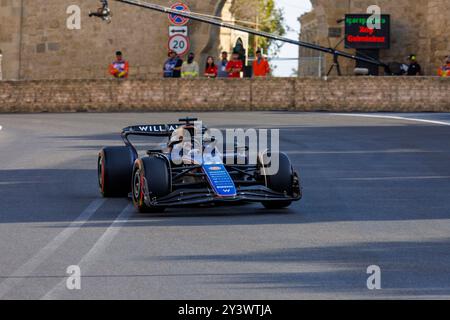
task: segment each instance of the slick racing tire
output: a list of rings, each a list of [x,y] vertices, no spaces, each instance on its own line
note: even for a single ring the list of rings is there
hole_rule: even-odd
[[[149,200],[156,200],[167,195],[171,192],[171,175],[168,162],[165,158],[156,156],[148,157],[136,160],[133,169],[132,192],[133,204],[140,213],[161,213],[165,211],[165,207],[153,206],[149,205]],[[146,199],[146,191],[148,195],[151,199]]]
[[[279,168],[278,172],[274,175],[264,175],[265,170],[261,167],[262,174],[267,187],[277,192],[283,193],[291,197],[293,193],[293,184],[294,172],[293,167],[289,158],[286,154],[280,152],[279,157]],[[287,201],[283,200],[279,201],[275,200],[276,201],[270,201],[262,202],[265,208],[270,209],[280,209],[289,207],[292,203],[292,201]],[[271,157],[275,156],[273,153]],[[261,164],[263,168],[264,166]]]
[[[98,159],[98,181],[101,194],[106,198],[113,197],[127,197],[131,190],[131,181],[133,166],[136,157],[133,151],[128,147],[107,147],[100,151]]]

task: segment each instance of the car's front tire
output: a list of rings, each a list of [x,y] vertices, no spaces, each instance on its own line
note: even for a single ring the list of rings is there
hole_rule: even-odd
[[[152,206],[148,203],[150,199],[146,199],[146,193],[153,200],[157,200],[157,199],[167,195],[171,192],[171,178],[169,164],[165,158],[156,156],[152,156],[136,160],[133,168],[132,191],[133,204],[140,213],[160,213],[165,211],[165,207],[156,206]]]
[[[294,172],[293,167],[289,158],[285,153],[279,153],[279,169],[277,173],[273,175],[266,175],[265,173],[263,161],[260,161],[262,176],[267,187],[277,192],[282,193],[289,196],[293,196],[293,186]],[[263,206],[268,209],[280,209],[289,207],[292,203],[292,201],[284,200],[276,200],[272,201],[268,201],[262,202]],[[277,155],[272,154],[272,157]]]
[[[113,197],[127,197],[131,189],[131,179],[134,162],[136,158],[132,150],[128,147],[108,147],[101,150],[98,157],[98,182],[101,194],[106,198]]]

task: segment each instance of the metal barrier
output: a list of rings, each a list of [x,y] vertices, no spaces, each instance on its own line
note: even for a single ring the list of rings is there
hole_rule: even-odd
[[[326,61],[325,57],[321,54],[318,56],[304,57],[300,57],[299,60],[299,77],[308,76],[314,76],[321,77],[325,75],[326,75],[327,69]]]

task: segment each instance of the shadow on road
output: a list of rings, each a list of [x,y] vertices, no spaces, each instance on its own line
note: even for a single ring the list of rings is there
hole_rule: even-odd
[[[204,208],[170,208],[165,214],[153,215],[134,215],[127,225],[140,227],[190,225],[227,225],[288,224],[301,224],[344,221],[394,221],[450,219],[450,203],[447,198],[450,193],[450,185],[446,179],[382,181],[363,181],[341,180],[326,176],[327,169],[315,170],[307,167],[303,171],[304,199],[285,210],[267,210],[258,204],[241,206]],[[75,218],[95,199],[100,198],[95,170],[63,170],[44,169],[40,170],[0,170],[0,223],[35,222],[68,222]],[[126,199],[108,199],[101,214],[97,214],[91,219],[97,221],[91,225],[98,227],[103,223],[107,227],[130,201]]]
[[[450,238],[440,241],[408,242],[381,242],[353,243],[349,246],[344,245],[301,248],[290,248],[237,254],[187,255],[150,257],[145,260],[172,261],[176,263],[232,263],[265,265],[269,268],[271,263],[281,268],[298,265],[298,269],[308,269],[320,265],[316,272],[286,272],[231,274],[215,276],[212,281],[218,284],[232,285],[234,289],[248,290],[252,288],[260,290],[294,290],[318,293],[339,293],[363,295],[373,298],[389,295],[416,296],[450,296]],[[368,277],[367,268],[371,265],[378,265],[381,269],[382,292],[369,291],[366,286]]]
[[[284,127],[286,132],[282,131],[280,149],[288,152],[296,169],[300,171],[304,188],[304,199],[287,210],[273,211],[263,210],[260,205],[234,207],[170,209],[166,215],[152,216],[134,215],[127,225],[136,226],[193,225],[249,225],[273,223],[280,224],[301,224],[344,221],[392,221],[448,219],[450,215],[450,165],[450,140],[442,137],[449,137],[449,127],[412,125],[379,127],[374,126],[307,128]],[[97,152],[102,144],[120,140],[119,134],[107,133],[94,135],[46,137],[51,140],[63,140],[54,145],[56,152],[82,151],[83,156],[75,163],[64,163],[68,167],[86,167],[92,170],[40,169],[18,170],[0,170],[0,223],[17,222],[67,222],[76,217],[93,200],[99,197],[95,167]],[[128,200],[107,200],[107,208],[92,218],[106,225],[117,216],[127,204]],[[82,145],[81,142],[94,142],[94,145]]]

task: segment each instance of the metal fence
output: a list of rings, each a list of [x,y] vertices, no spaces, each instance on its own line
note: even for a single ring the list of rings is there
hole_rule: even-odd
[[[328,71],[327,66],[327,62],[325,56],[321,53],[317,56],[305,56],[298,58],[283,58],[277,57],[273,58],[269,58],[269,62],[288,61],[296,61],[296,69],[298,68],[296,76],[301,77],[307,77],[305,76],[314,77],[322,77],[326,75]],[[250,58],[249,61],[250,63],[255,60]]]
[[[299,75],[300,77],[307,76],[312,76],[321,77],[325,75],[326,75],[327,71],[326,59],[325,58],[321,53],[319,56],[301,57],[299,59]]]

